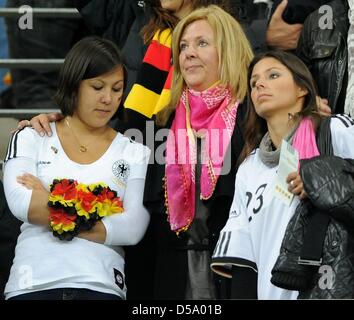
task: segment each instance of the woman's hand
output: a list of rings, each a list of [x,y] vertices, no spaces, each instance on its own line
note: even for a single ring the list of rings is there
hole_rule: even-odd
[[[51,137],[52,133],[49,123],[55,121],[61,120],[63,117],[63,115],[59,113],[51,113],[49,114],[41,114],[34,117],[30,120],[23,120],[18,123],[18,125],[17,129],[21,129],[27,126],[32,126],[40,136],[44,136],[46,134]]]
[[[318,96],[316,96],[316,100],[318,108],[318,112],[323,116],[330,116],[332,111],[328,104],[328,100],[324,98],[322,98]]]
[[[294,194],[295,195],[299,196],[300,199],[305,199],[307,196],[306,192],[305,192],[302,180],[300,174],[297,172],[293,172],[288,175],[286,182],[289,184],[288,191]]]
[[[30,204],[28,211],[28,222],[32,224],[44,226],[48,226],[49,216],[49,210],[47,205],[48,201],[48,198],[50,194],[45,188],[41,182],[38,178],[28,173],[16,177],[17,182],[26,188],[33,191],[32,192]]]
[[[26,173],[16,178],[17,182],[25,187],[30,190],[38,190],[47,191],[40,180],[36,177],[30,174]]]

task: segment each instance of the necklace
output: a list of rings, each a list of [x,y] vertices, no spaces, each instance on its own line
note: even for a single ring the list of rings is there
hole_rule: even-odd
[[[86,152],[87,152],[87,147],[85,145],[81,144],[75,133],[71,127],[67,118],[65,118],[65,121],[68,127],[77,141],[79,145],[79,151],[83,153]]]
[[[71,127],[69,122],[67,118],[65,118],[65,122],[72,133],[77,142],[78,142],[79,146],[79,151],[82,153],[84,153],[88,151],[88,147],[87,147],[88,145],[87,144],[85,145],[80,142],[72,127]],[[106,131],[102,134],[103,135]],[[92,142],[92,141],[93,140],[89,141]]]

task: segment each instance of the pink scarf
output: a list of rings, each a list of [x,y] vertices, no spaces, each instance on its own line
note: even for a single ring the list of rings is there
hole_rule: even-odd
[[[238,102],[230,106],[231,98],[231,91],[220,86],[215,86],[200,93],[189,89],[184,91],[175,112],[175,116],[167,141],[166,151],[165,186],[165,197],[171,230],[178,232],[187,230],[194,218],[195,212],[195,168],[197,156],[195,133],[205,136],[202,142],[201,157],[202,162],[200,183],[201,199],[209,199],[212,195],[222,168],[225,155],[232,136],[235,124]]]
[[[320,155],[317,145],[316,141],[315,132],[312,120],[309,118],[303,118],[300,123],[300,124],[295,133],[292,145],[299,153],[299,160],[308,159]]]

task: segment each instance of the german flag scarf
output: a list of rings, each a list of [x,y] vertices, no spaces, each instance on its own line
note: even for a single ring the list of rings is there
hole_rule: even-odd
[[[170,99],[170,89],[173,70],[172,63],[172,53],[171,49],[172,41],[172,29],[164,29],[166,30],[156,32],[146,52],[141,68],[138,73],[136,81],[128,95],[124,105],[125,108],[131,109],[149,118],[150,118],[157,113],[167,105]]]

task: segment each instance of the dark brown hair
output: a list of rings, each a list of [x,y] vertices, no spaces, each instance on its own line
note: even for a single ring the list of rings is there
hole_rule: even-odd
[[[77,105],[78,93],[81,81],[102,75],[118,67],[122,67],[124,74],[124,88],[126,84],[126,71],[124,67],[119,49],[112,41],[97,37],[86,37],[77,42],[68,53],[63,64],[60,71],[57,91],[54,97],[54,99],[60,108],[64,116],[68,115],[72,116]]]
[[[266,58],[274,58],[286,67],[291,73],[296,84],[301,88],[306,89],[308,93],[305,97],[303,107],[301,111],[293,116],[293,120],[297,121],[306,116],[312,119],[316,128],[319,122],[320,118],[316,101],[317,91],[316,85],[310,72],[304,63],[296,56],[290,53],[283,51],[274,50],[263,53],[255,57],[250,64],[248,71],[247,111],[244,123],[244,129],[245,144],[238,161],[239,164],[243,162],[252,151],[259,146],[260,141],[268,130],[266,120],[262,118],[256,113],[255,108],[251,99],[251,94],[250,79],[255,65],[260,61]]]
[[[158,30],[162,30],[168,28],[174,29],[178,22],[179,21],[177,17],[167,10],[166,10],[161,7],[160,0],[145,0],[151,11],[151,18],[148,23],[148,24],[143,27],[141,31],[141,35],[143,38],[145,44],[147,44],[151,41],[155,34]],[[228,11],[230,7],[229,4],[229,0],[190,0],[193,9],[195,9],[203,6],[207,6],[211,4],[215,4],[221,6],[224,10]],[[181,6],[184,4],[182,2]]]

